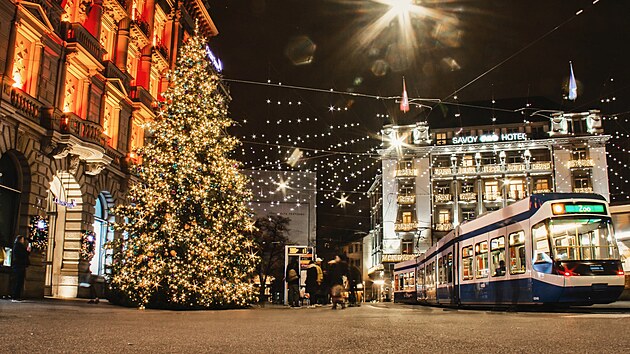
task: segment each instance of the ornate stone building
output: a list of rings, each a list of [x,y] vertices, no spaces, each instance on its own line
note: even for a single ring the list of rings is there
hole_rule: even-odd
[[[8,294],[11,247],[16,234],[30,235],[41,242],[31,255],[32,265],[27,272],[26,297],[78,297],[88,291],[80,285],[87,282],[90,274],[101,276],[106,272],[110,254],[102,245],[115,236],[111,223],[116,220],[107,210],[124,199],[130,178],[128,166],[136,157],[132,151],[144,143],[146,122],[154,118],[156,103],[167,84],[163,74],[175,64],[179,46],[193,32],[196,20],[205,36],[215,36],[218,32],[209,14],[206,0],[38,0],[30,1],[0,0],[0,297]],[[94,257],[89,261],[81,250],[94,245]]]

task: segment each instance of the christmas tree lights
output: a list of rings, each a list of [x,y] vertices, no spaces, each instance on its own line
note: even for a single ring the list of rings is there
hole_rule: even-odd
[[[141,162],[133,169],[140,181],[130,187],[128,198],[130,204],[117,206],[112,212],[126,222],[116,224],[117,229],[123,232],[124,237],[112,244],[115,252],[111,278],[112,290],[121,296],[121,301],[141,307],[196,308],[218,308],[246,306],[254,300],[254,289],[250,278],[256,269],[258,259],[251,236],[252,225],[251,212],[246,206],[251,197],[246,178],[239,171],[239,163],[226,157],[240,142],[227,134],[226,129],[234,123],[228,116],[226,100],[220,87],[220,78],[213,70],[206,56],[205,39],[196,34],[182,46],[176,69],[167,75],[171,86],[163,93],[164,101],[160,105],[156,119],[148,125],[152,136],[147,145],[137,150]]]

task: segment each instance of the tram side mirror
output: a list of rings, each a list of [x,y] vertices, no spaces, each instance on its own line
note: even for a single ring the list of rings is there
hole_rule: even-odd
[[[548,253],[535,251],[534,264],[547,263],[552,264],[553,262],[549,255],[547,254]]]

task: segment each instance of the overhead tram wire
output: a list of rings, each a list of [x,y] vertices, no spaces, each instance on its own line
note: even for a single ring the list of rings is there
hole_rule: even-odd
[[[442,99],[441,101],[444,101],[454,96],[460,92],[464,89],[496,69],[528,49],[573,20],[584,12],[582,8],[576,12],[576,13],[547,32],[514,53],[492,67],[462,86],[461,87]],[[600,0],[596,0],[589,6],[591,7],[595,5]]]

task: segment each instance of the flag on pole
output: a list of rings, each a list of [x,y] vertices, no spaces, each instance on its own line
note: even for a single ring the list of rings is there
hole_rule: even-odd
[[[409,104],[408,97],[406,89],[406,85],[404,77],[403,78],[403,89],[402,98],[400,104],[400,110],[406,113],[407,112],[409,111]]]
[[[569,86],[569,90],[568,99],[574,101],[572,100],[576,100],[577,96],[577,86],[573,70],[572,64],[570,61],[570,73]]]

